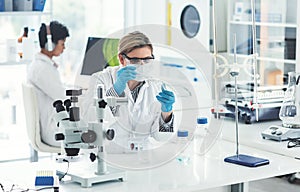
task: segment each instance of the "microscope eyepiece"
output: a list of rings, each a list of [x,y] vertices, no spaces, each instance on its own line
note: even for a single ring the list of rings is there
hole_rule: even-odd
[[[69,112],[70,111],[71,101],[70,99],[66,99],[64,102],[64,106],[66,107],[67,112]]]
[[[53,107],[57,108],[56,109],[57,114],[58,113],[62,111],[65,111],[65,109],[63,105],[63,102],[61,100],[57,100],[53,103]]]

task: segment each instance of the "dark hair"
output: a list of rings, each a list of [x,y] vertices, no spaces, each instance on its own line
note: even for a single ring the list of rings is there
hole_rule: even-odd
[[[67,37],[69,37],[69,32],[66,26],[65,26],[57,21],[52,21],[50,24],[50,31],[52,38],[52,42],[55,44],[57,44],[59,40],[63,40]],[[40,46],[41,48],[45,48],[45,44],[47,43],[47,28],[45,24],[43,22],[42,24],[39,31],[39,40]]]

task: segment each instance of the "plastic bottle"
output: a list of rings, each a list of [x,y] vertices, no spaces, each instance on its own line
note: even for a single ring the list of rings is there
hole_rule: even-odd
[[[34,46],[34,53],[38,52],[39,48],[39,42],[38,33],[34,30],[36,29],[31,29],[31,35],[32,37],[30,38],[33,38]]]
[[[20,58],[21,60],[23,56],[23,43],[22,45],[23,41],[23,38],[27,38],[28,36],[28,27],[24,27],[22,36],[19,37],[17,41],[18,42],[17,49],[18,54]]]
[[[30,31],[28,35],[28,38],[24,38],[23,41],[23,56],[24,60],[29,60],[29,61],[33,60],[35,54],[37,50],[37,45],[38,43],[36,34],[34,29],[30,29]]]
[[[194,134],[194,139],[193,137],[194,143],[194,153],[200,155],[204,154],[205,150],[206,150],[204,146],[201,145],[203,145],[203,141],[208,129],[208,119],[205,117],[200,117],[198,118],[197,119],[197,125]]]
[[[182,152],[176,157],[177,161],[184,164],[188,164],[189,160],[190,160],[190,156],[187,151],[186,148],[188,144],[189,140],[188,139],[188,131],[186,130],[178,130],[177,135],[177,149]]]

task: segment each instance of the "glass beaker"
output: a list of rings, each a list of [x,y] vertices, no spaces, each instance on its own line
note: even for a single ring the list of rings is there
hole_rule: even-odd
[[[288,75],[288,86],[286,92],[285,90],[285,95],[283,101],[279,114],[279,116],[282,121],[282,123],[284,127],[293,128],[300,128],[300,109],[299,105],[300,97],[300,90],[298,86],[300,77],[300,73],[293,72],[289,72]]]

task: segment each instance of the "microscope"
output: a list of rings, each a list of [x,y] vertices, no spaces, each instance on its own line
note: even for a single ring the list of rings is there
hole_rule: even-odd
[[[63,142],[63,147],[65,150],[67,157],[76,157],[79,153],[80,149],[97,149],[97,154],[90,153],[90,160],[93,161],[97,160],[97,169],[95,173],[82,174],[82,168],[78,171],[72,172],[71,169],[67,175],[71,176],[71,180],[80,183],[82,187],[91,187],[95,183],[113,180],[118,180],[123,181],[126,175],[124,171],[118,170],[107,166],[104,160],[105,157],[104,140],[113,140],[115,133],[113,129],[109,129],[105,130],[104,125],[104,115],[106,106],[111,106],[111,107],[123,104],[127,104],[127,98],[118,98],[114,97],[104,98],[104,85],[97,85],[97,94],[95,101],[97,121],[95,122],[84,123],[80,118],[80,110],[77,105],[78,101],[78,97],[83,94],[81,90],[67,90],[65,94],[71,98],[64,101],[58,100],[53,103],[57,113],[56,112],[55,118],[58,123],[57,125],[62,132],[55,135],[55,139]],[[57,171],[57,175],[61,176],[66,173],[62,171]]]

